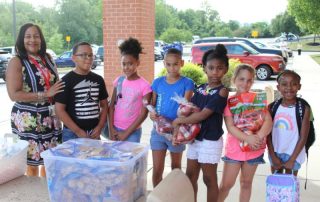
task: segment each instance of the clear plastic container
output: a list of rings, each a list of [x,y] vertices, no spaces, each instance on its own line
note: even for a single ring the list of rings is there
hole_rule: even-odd
[[[4,137],[0,137],[0,184],[2,184],[6,182],[14,179],[21,176],[25,174],[27,163],[27,158],[28,142],[24,140],[20,140],[17,135],[13,134],[5,134]]]
[[[142,196],[146,196],[147,167],[148,147],[138,143],[124,142],[113,142],[79,138],[79,139],[70,140],[52,149],[42,152],[41,155],[44,159],[45,166],[46,170],[48,187],[51,201],[84,201],[88,202],[93,201],[108,201],[131,202],[136,200]]]

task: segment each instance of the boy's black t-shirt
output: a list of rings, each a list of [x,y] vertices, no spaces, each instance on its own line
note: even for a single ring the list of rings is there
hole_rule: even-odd
[[[100,106],[99,104],[100,100],[106,99],[108,96],[103,78],[99,75],[95,74],[94,72],[90,72],[86,75],[80,75],[72,71],[65,75],[62,79],[65,83],[64,91],[60,93],[55,96],[55,101],[66,105],[66,111],[74,122],[82,129],[88,131],[94,129],[98,125],[100,113]]]
[[[222,88],[226,88],[223,85],[207,90],[207,84],[203,84],[198,87],[195,91],[193,97],[191,98],[191,102],[201,109],[208,108],[214,112],[205,120],[201,121],[201,129],[199,134],[196,139],[201,141],[204,139],[214,141],[218,140],[222,136],[224,132],[222,128],[223,120],[223,113],[227,103],[227,97],[222,97],[218,94]]]

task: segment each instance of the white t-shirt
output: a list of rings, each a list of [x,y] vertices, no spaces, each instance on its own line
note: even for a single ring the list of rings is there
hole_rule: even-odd
[[[272,141],[274,149],[275,152],[280,154],[283,153],[287,154],[291,156],[294,150],[299,139],[299,131],[296,118],[296,111],[295,107],[285,107],[281,105],[280,105],[275,115],[273,124],[272,137]],[[303,148],[298,156],[296,160],[298,163],[302,164],[305,160],[306,155],[305,148]]]

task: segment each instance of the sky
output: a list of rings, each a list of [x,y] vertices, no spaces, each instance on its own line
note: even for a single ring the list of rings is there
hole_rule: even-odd
[[[260,22],[262,21],[270,23],[273,18],[277,15],[285,11],[289,0],[206,0],[214,10],[218,11],[220,17],[222,21],[228,22],[230,20],[235,20],[243,24],[246,23]],[[196,10],[201,8],[202,2],[205,0],[163,0],[169,5],[171,5],[179,10],[185,10],[191,8]],[[54,5],[55,0],[22,0],[32,4],[36,6],[40,5],[49,7]],[[10,2],[13,0],[0,0],[1,1]]]
[[[283,13],[286,9],[288,4],[288,0],[206,0],[210,5],[212,9],[217,10],[222,21],[228,22],[230,20],[235,20],[241,23],[247,23],[260,22],[262,21],[270,23],[272,19],[276,17],[277,14]],[[195,9],[193,10],[201,9],[201,5],[204,0],[165,0],[168,5],[171,5],[179,10],[184,10],[190,8]]]

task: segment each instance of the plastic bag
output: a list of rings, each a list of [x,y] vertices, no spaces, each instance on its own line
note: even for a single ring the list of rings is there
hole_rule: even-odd
[[[162,135],[168,139],[170,141],[172,140],[172,136],[174,129],[172,125],[172,120],[169,119],[162,116],[159,116],[154,122],[155,128],[158,134]],[[146,108],[151,112],[156,113],[155,108],[151,105],[146,105]]]
[[[199,134],[201,128],[201,124],[181,124],[174,132],[173,138],[173,142],[180,144],[186,144],[194,140],[197,135]],[[186,99],[177,95],[175,95],[172,99],[176,101],[179,105],[179,107],[177,111],[177,116],[180,117],[186,117],[191,115],[192,113],[201,111],[200,110],[200,109],[192,103],[187,101]]]
[[[233,115],[234,122],[235,126],[248,135],[255,135],[260,129],[263,124],[265,117],[267,102],[266,93],[259,93],[249,92],[247,93],[243,93],[239,95],[230,97],[228,100],[228,105]],[[241,150],[244,152],[252,151],[247,142],[241,141],[240,146]],[[265,148],[265,139],[261,148]]]

